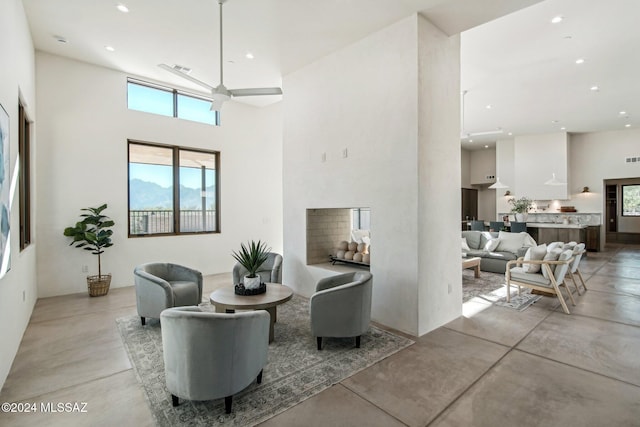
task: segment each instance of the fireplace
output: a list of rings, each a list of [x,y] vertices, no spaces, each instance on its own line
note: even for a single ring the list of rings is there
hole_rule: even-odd
[[[307,265],[326,263],[330,261],[330,255],[336,255],[342,242],[354,242],[354,235],[357,240],[363,234],[362,230],[367,230],[364,234],[369,235],[368,231],[370,227],[370,208],[317,208],[315,209],[307,209],[307,225],[306,229],[307,237],[306,243],[307,251]]]

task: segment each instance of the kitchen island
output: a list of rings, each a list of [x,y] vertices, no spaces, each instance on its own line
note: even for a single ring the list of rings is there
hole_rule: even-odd
[[[567,242],[574,241],[580,243],[586,243],[587,239],[587,225],[579,224],[575,224],[541,223],[527,222],[527,232],[540,244],[544,243],[548,244],[557,241]]]

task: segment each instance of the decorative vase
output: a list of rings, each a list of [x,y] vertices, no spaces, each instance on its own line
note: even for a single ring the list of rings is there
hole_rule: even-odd
[[[260,287],[261,279],[261,278],[258,274],[257,276],[252,278],[247,276],[244,276],[244,280],[243,284],[245,289],[256,289]]]
[[[526,222],[528,217],[528,213],[524,212],[526,213],[515,213],[516,222]]]

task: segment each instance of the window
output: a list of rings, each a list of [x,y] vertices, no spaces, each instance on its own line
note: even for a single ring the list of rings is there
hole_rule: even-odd
[[[127,86],[127,100],[129,109],[136,110],[161,115],[189,120],[219,126],[219,112],[210,110],[211,100],[207,98],[184,93],[175,89],[170,88],[130,79],[128,79]]]
[[[30,153],[31,124],[26,114],[24,106],[19,101],[19,124],[18,128],[19,148],[19,190],[20,242],[20,250],[24,250],[31,242],[31,176]]]
[[[640,216],[640,185],[622,185],[622,216]]]
[[[162,145],[133,141],[128,142],[129,162],[129,236],[169,235],[176,234],[209,233],[219,232],[219,187],[219,152],[209,151]]]

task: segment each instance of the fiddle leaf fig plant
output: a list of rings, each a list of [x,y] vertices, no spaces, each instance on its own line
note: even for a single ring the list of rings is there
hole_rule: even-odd
[[[96,208],[89,207],[80,210],[87,212],[80,215],[83,219],[72,226],[64,229],[64,235],[72,238],[70,245],[89,251],[94,255],[98,255],[98,277],[102,276],[101,271],[101,260],[100,256],[104,251],[104,249],[113,246],[111,238],[113,232],[110,228],[116,223],[107,216],[101,213],[107,208],[107,203]]]

